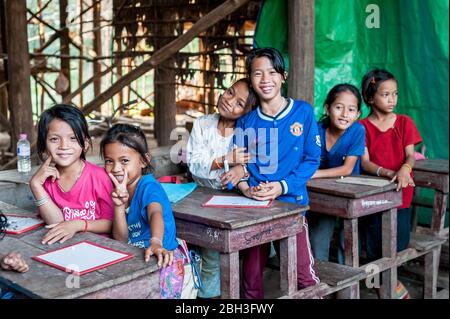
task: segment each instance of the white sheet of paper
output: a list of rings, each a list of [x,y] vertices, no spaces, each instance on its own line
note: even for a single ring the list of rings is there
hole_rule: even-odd
[[[11,232],[21,232],[27,229],[43,223],[43,220],[38,218],[30,217],[24,217],[18,216],[6,215],[7,217],[7,222],[6,231]]]
[[[389,185],[391,183],[387,180],[383,179],[379,179],[362,177],[344,177],[346,178],[337,179],[336,182],[341,183],[352,184],[363,185],[381,187]]]
[[[81,273],[94,268],[101,268],[101,266],[118,260],[129,255],[103,248],[86,242],[80,242],[80,243],[42,255],[37,256],[41,261],[45,261],[61,267],[68,271],[70,270],[79,273]]]
[[[264,207],[268,205],[270,201],[269,200],[263,201],[259,201],[247,198],[248,197],[240,196],[232,196],[214,195],[209,201],[204,204],[207,206],[211,205],[216,206],[251,206]]]

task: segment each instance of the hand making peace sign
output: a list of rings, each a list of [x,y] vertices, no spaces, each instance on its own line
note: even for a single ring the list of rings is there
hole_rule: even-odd
[[[115,186],[115,188],[112,192],[111,195],[115,206],[126,206],[127,203],[129,198],[129,194],[127,189],[128,175],[126,170],[123,175],[123,179],[120,183],[115,176],[110,173],[108,173],[111,179]]]

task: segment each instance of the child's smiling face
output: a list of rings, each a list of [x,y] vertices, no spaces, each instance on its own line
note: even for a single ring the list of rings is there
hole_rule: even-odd
[[[52,157],[55,164],[61,167],[68,167],[80,160],[83,150],[79,143],[73,130],[67,122],[59,119],[53,119],[49,124],[46,140],[46,151],[48,155]]]
[[[245,106],[249,95],[249,89],[246,83],[241,81],[242,82],[237,82],[223,93],[219,99],[218,104],[218,109],[221,116],[226,119],[230,119],[234,120],[239,118],[250,110],[250,106]]]
[[[360,115],[360,112],[358,108],[358,101],[354,94],[349,91],[343,91],[337,95],[334,101],[330,106],[326,105],[325,108],[327,114],[330,118],[330,125],[335,128],[344,131],[354,123]]]
[[[265,101],[269,101],[281,94],[281,87],[283,83],[284,79],[284,75],[277,72],[272,63],[267,57],[258,57],[253,60],[251,68],[251,78],[252,86],[261,100]]]
[[[127,184],[129,185],[134,183],[136,180],[142,176],[142,169],[146,167],[146,164],[139,153],[133,149],[119,142],[114,142],[105,145],[104,150],[104,160],[105,170],[113,175],[117,180],[120,184],[123,180],[125,171],[127,172],[128,178]]]

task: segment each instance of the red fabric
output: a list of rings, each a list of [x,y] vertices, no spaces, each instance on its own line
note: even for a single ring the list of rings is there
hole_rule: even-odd
[[[157,179],[160,183],[168,183],[181,184],[181,180],[179,176],[162,176]]]
[[[412,144],[415,145],[423,141],[416,127],[414,122],[409,116],[396,114],[397,117],[393,127],[384,132],[381,131],[367,118],[360,121],[364,126],[366,130],[366,145],[372,162],[383,167],[397,172],[406,160],[405,147]],[[409,207],[411,203],[414,191],[413,187],[408,187],[403,189],[403,202],[399,209]]]

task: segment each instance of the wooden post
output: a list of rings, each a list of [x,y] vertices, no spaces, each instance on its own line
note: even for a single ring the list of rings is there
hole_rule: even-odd
[[[170,57],[156,67],[154,77],[155,106],[154,113],[154,125],[155,137],[158,143],[158,146],[164,146],[174,144],[175,141],[170,140],[171,131],[176,128],[176,103],[175,80],[176,72],[174,68],[174,58]],[[171,36],[175,35],[175,28],[173,23],[167,23],[163,24],[157,24],[157,30],[156,34]],[[162,19],[172,21],[175,17],[175,12],[167,10],[159,17]],[[162,39],[156,42],[155,46],[158,50],[171,41],[169,39]]]
[[[5,17],[6,19],[5,12],[5,5],[4,1],[0,1],[0,52],[6,56],[7,52],[6,37],[7,37],[6,30]],[[8,116],[8,100],[7,87],[8,86],[4,85],[0,88],[0,123],[4,123],[1,125],[6,125]],[[0,84],[8,81],[7,74],[7,59],[2,59],[2,64],[0,67]],[[4,119],[4,121],[1,120]]]
[[[294,235],[280,240],[280,287],[282,296],[290,296],[294,294],[297,290],[297,271],[296,267],[297,261],[297,245],[296,236]]]
[[[392,259],[390,260],[395,261],[397,256],[397,209],[395,208],[387,211],[382,212],[382,257],[386,257]],[[394,299],[395,291],[397,283],[397,268],[395,264],[389,269],[382,272],[381,277],[382,285],[381,283],[380,293],[383,299]]]
[[[239,252],[233,252],[231,253],[220,253],[220,268],[221,274],[220,278],[221,282],[221,299],[239,299]]]
[[[288,95],[295,99],[303,99],[313,105],[314,101],[314,59],[315,31],[314,27],[315,15],[315,0],[288,0],[288,31],[289,37],[288,41],[289,61],[288,84]]]
[[[101,6],[100,1],[94,5],[93,10],[93,18],[94,40],[94,50],[97,56],[94,58],[93,69],[94,75],[101,73],[101,64],[96,57],[102,55],[101,31],[99,27],[100,27],[100,14]],[[94,97],[100,95],[101,91],[101,78],[96,78],[94,81]]]
[[[345,264],[352,267],[359,267],[359,263],[358,230],[358,221],[357,217],[352,219],[344,219],[345,256]],[[360,295],[359,283],[356,284],[337,292],[337,299],[359,299]]]
[[[20,133],[27,133],[29,141],[34,141],[34,129],[32,117],[32,108],[30,86],[30,68],[28,48],[26,8],[26,0],[13,1],[9,0],[6,3],[8,55],[9,102],[10,120],[12,124],[11,137],[11,142],[14,150]]]
[[[80,50],[80,56],[84,56],[84,50],[83,29],[83,14],[81,14],[80,17],[80,30],[79,28],[80,36],[80,40],[81,46],[80,44],[81,49]],[[78,88],[79,86],[80,88],[83,83],[83,59],[79,59],[79,68],[78,73],[79,83]],[[80,92],[79,104],[78,104],[80,107],[83,106],[83,91]],[[79,8],[80,12],[83,12],[83,1],[85,0],[79,0]]]
[[[61,71],[63,75],[67,78],[68,82],[68,89],[61,93],[62,97],[64,97],[69,94],[71,90],[70,81],[70,58],[67,56],[70,56],[70,49],[69,32],[68,27],[66,24],[67,16],[68,16],[67,12],[68,0],[60,0],[60,7],[59,5],[60,13],[60,27],[61,31],[60,42],[60,49],[61,55],[66,57],[61,57]]]
[[[425,266],[424,277],[424,296],[423,294],[424,299],[436,299],[437,289],[437,281],[439,270],[440,255],[441,251],[441,246],[439,245],[433,249],[425,255],[425,261],[424,268]]]

